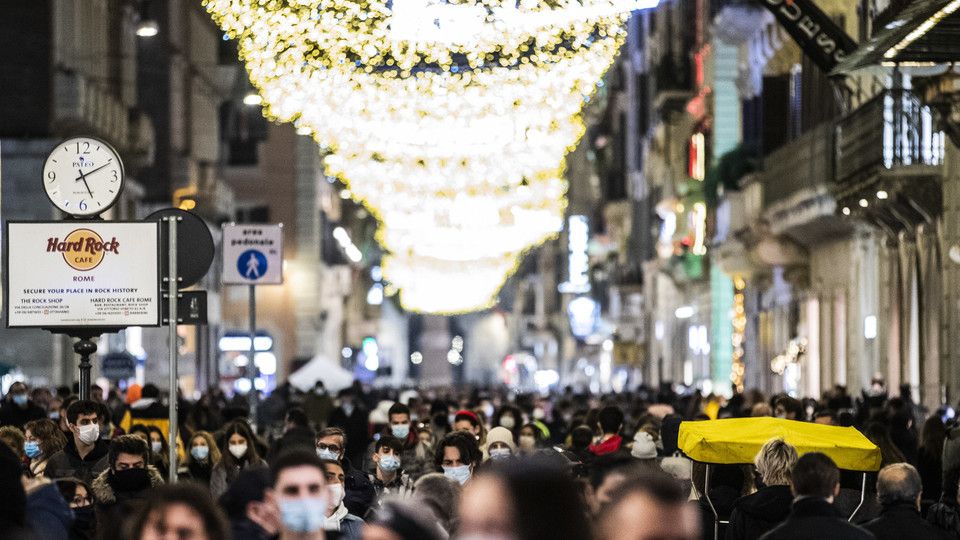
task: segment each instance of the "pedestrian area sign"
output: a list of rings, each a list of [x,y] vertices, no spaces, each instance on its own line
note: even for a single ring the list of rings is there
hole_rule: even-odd
[[[282,224],[255,225],[237,224],[228,224],[223,227],[223,285],[249,285],[282,284],[282,263],[283,259],[282,240]]]

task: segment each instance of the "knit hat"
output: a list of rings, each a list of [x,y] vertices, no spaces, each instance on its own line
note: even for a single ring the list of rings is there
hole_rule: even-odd
[[[639,430],[634,437],[634,442],[631,451],[632,456],[639,459],[655,459],[657,456],[657,448],[652,436],[647,431]]]
[[[487,441],[487,449],[494,443],[504,443],[510,448],[512,452],[516,452],[516,446],[511,431],[501,426],[497,426],[490,430],[487,436],[486,443]]]

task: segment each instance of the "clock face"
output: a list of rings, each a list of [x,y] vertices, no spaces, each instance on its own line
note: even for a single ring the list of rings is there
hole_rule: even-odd
[[[78,137],[64,141],[52,150],[46,161],[43,171],[43,185],[48,196],[56,207],[69,214],[79,216],[95,216],[105,211],[113,205],[119,196],[123,182],[123,165],[117,152],[107,143],[91,137]]]

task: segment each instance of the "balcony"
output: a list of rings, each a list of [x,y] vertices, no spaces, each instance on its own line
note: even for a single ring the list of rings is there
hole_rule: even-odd
[[[834,142],[833,127],[830,123],[823,123],[810,130],[791,142],[774,151],[764,158],[762,180],[764,185],[763,196],[763,204],[766,209],[803,195],[825,191],[834,176],[834,165],[832,151]]]
[[[905,90],[888,90],[876,96],[839,121],[836,130],[836,176],[838,193],[846,194],[868,186],[886,175],[901,176],[919,176],[938,175],[943,162],[944,150],[944,134],[935,128],[930,108],[923,106],[915,95]]]

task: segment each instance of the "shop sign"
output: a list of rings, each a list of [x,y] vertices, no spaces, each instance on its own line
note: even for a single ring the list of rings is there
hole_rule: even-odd
[[[60,221],[56,222],[8,222],[4,238],[4,310],[7,327],[32,327],[55,328],[157,326],[160,318],[159,249],[159,231],[157,222],[100,222]]]
[[[845,57],[856,49],[856,44],[843,29],[839,26],[810,0],[761,0],[765,7],[771,11],[780,24],[798,44],[806,55],[825,73],[830,73]]]

